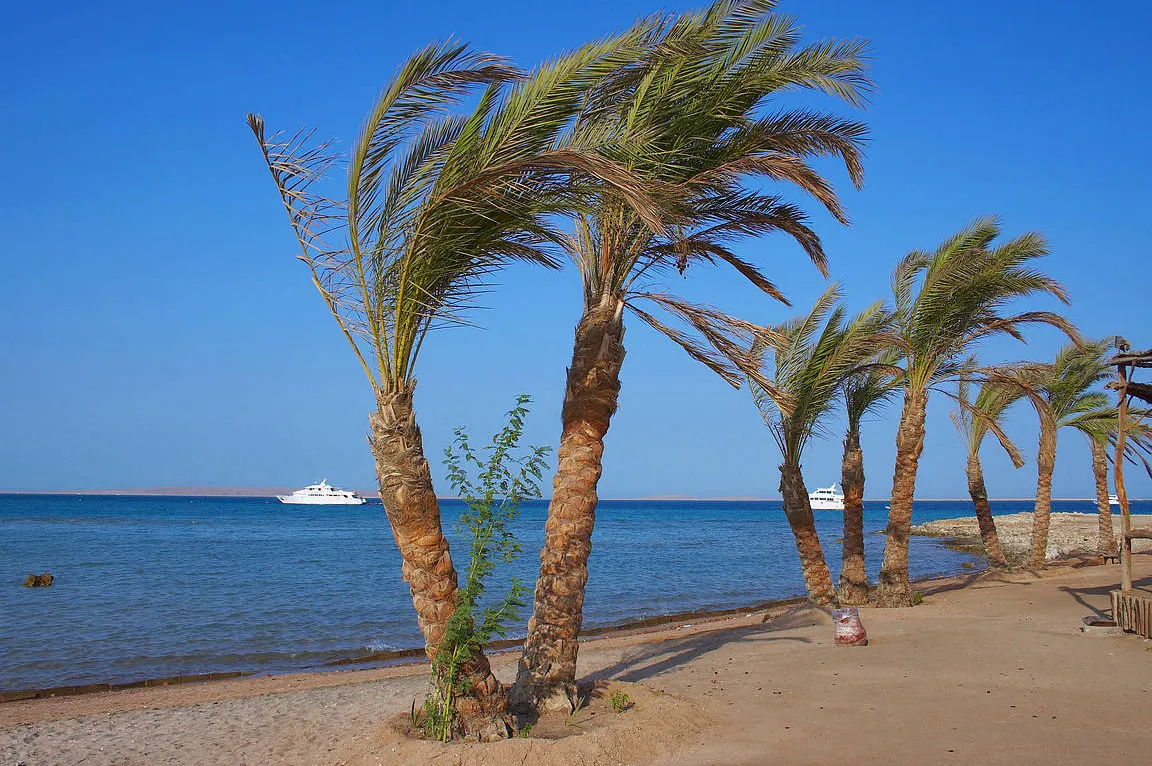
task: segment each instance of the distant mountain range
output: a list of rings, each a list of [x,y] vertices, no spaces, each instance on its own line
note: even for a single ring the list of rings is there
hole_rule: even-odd
[[[217,486],[160,486],[144,488],[99,489],[37,491],[31,492],[27,494],[54,494],[156,496],[229,497],[270,497],[289,494],[299,488],[260,488]],[[363,497],[378,498],[378,490],[354,490]]]

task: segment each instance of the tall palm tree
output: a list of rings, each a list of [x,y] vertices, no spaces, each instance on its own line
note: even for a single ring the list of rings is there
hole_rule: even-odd
[[[457,581],[415,415],[416,362],[426,336],[435,325],[456,323],[484,278],[508,262],[522,260],[553,267],[559,264],[544,247],[553,238],[550,218],[569,209],[568,180],[588,175],[616,190],[649,225],[660,226],[651,202],[630,173],[600,153],[564,138],[588,88],[636,58],[652,28],[639,25],[623,35],[591,43],[524,74],[499,57],[454,42],[428,45],[401,66],[374,106],[345,162],[304,130],[290,138],[266,135],[262,118],[250,114],[248,119],[281,197],[313,281],[370,382],[376,406],[369,416],[369,436],[382,500],[401,558],[429,658],[439,649],[458,596]],[[499,711],[505,702],[482,650],[469,659],[461,672],[468,689],[461,713]],[[347,164],[347,196],[336,202],[318,191],[328,170]],[[476,97],[471,115],[457,115],[453,110],[466,98]]]
[[[1051,508],[1051,489],[1056,457],[1059,429],[1073,426],[1090,436],[1102,425],[1094,414],[1108,408],[1108,400],[1103,391],[1096,388],[1110,375],[1104,356],[1107,346],[1103,341],[1079,344],[1071,343],[1062,348],[1051,365],[1047,365],[1035,384],[1039,397],[1034,400],[1039,412],[1040,432],[1037,459],[1037,487],[1033,522],[1031,566],[1038,569],[1045,567]]]
[[[861,41],[826,40],[802,46],[795,20],[775,13],[773,0],[715,0],[708,8],[671,19],[653,56],[626,77],[629,93],[585,112],[576,131],[628,137],[619,160],[642,178],[677,191],[681,218],[673,230],[661,236],[642,224],[613,190],[603,186],[590,212],[577,217],[566,248],[583,282],[583,302],[566,382],[558,459],[531,619],[512,703],[522,706],[570,706],[575,690],[576,657],[605,436],[618,402],[626,310],[667,337],[734,386],[757,371],[747,352],[754,336],[764,336],[756,326],[660,290],[654,285],[661,275],[697,264],[726,264],[773,299],[784,298],[757,266],[732,253],[730,243],[743,237],[781,230],[796,240],[823,273],[825,258],[818,236],[807,226],[802,209],[758,188],[762,181],[784,181],[810,194],[841,221],[845,217],[833,188],[807,163],[810,158],[829,156],[843,161],[854,184],[861,182],[860,147],[867,130],[861,123],[806,109],[765,110],[772,96],[794,90],[820,91],[859,106],[869,85]],[[656,315],[662,310],[687,328],[681,331]]]
[[[861,425],[865,416],[889,403],[901,386],[900,370],[894,366],[899,361],[897,349],[889,347],[877,356],[872,363],[847,378],[842,385],[842,393],[847,421],[842,462],[842,487],[844,495],[844,511],[841,572],[837,596],[840,604],[846,606],[867,604],[869,597],[863,534],[863,498],[865,486],[864,462],[860,440]]]
[[[1002,312],[1011,301],[1044,293],[1067,303],[1064,287],[1035,269],[1032,262],[1049,252],[1043,236],[1032,232],[997,246],[993,244],[1001,231],[997,218],[980,218],[968,225],[931,252],[911,251],[897,266],[892,277],[897,345],[901,353],[905,373],[903,406],[896,438],[896,460],[884,557],[880,573],[877,597],[880,606],[910,606],[913,602],[908,572],[908,544],[917,471],[924,440],[926,408],[931,391],[958,377],[966,357],[981,340],[1003,334],[1022,340],[1021,327],[1031,324],[1048,324],[1072,334],[1072,327],[1056,313],[1033,311],[1006,316]]]
[[[834,409],[845,381],[861,372],[888,339],[884,334],[889,318],[878,303],[846,322],[839,286],[835,283],[821,295],[811,311],[774,328],[778,336],[770,375],[764,376],[773,386],[767,390],[754,380],[748,381],[754,400],[782,455],[780,487],[783,508],[795,538],[809,597],[816,604],[836,604],[836,593],[818,536],[801,466],[803,450],[811,437],[823,430],[823,421]]]
[[[1029,389],[1026,383],[1007,371],[995,370],[996,376],[991,379],[986,378],[979,386],[974,401],[970,397],[971,377],[962,373],[958,382],[956,398],[958,406],[951,413],[952,420],[964,444],[967,455],[966,473],[968,489],[974,509],[989,565],[994,569],[1007,570],[1008,565],[1000,544],[994,517],[989,502],[979,452],[989,431],[994,431],[1016,469],[1023,466],[1024,459],[1015,445],[1004,433],[1002,429],[1004,415],[1009,407],[1023,397]],[[975,367],[974,358],[969,365]]]

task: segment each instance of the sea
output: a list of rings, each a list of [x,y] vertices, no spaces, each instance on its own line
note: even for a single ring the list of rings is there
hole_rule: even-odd
[[[0,692],[107,683],[115,684],[186,675],[230,672],[275,673],[323,668],[331,662],[423,646],[406,584],[401,581],[399,557],[381,506],[293,506],[262,498],[23,495],[0,495]],[[584,628],[618,625],[652,617],[745,607],[803,594],[804,586],[793,539],[778,501],[602,501],[598,508],[584,612]],[[529,585],[535,580],[547,506],[543,501],[524,505],[514,527],[524,555],[495,574],[488,590],[499,594],[513,575]],[[984,565],[980,558],[949,550],[933,538],[911,538],[910,568],[914,579],[949,574]],[[870,576],[875,579],[883,549],[886,502],[865,503],[866,554]],[[819,532],[833,576],[838,576],[842,519],[839,512],[816,512]],[[971,515],[971,504],[958,501],[916,502],[914,522]],[[467,548],[455,522],[464,506],[458,501],[444,501],[441,505],[457,567],[463,566]],[[22,588],[27,574],[51,572],[56,580],[51,588]],[[996,514],[1030,511],[1031,502],[992,502]],[[1056,501],[1053,510],[1095,512],[1093,502]],[[522,637],[531,599],[509,634]]]

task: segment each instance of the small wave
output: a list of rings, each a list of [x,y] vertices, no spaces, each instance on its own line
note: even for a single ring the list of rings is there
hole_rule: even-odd
[[[399,651],[401,647],[382,641],[370,641],[365,647],[370,652],[374,653]]]

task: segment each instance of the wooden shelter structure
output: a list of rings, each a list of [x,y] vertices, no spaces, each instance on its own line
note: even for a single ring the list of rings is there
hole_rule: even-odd
[[[1147,638],[1152,638],[1152,591],[1133,588],[1132,553],[1132,539],[1152,539],[1152,527],[1133,528],[1123,474],[1129,414],[1128,402],[1133,396],[1152,405],[1152,385],[1131,380],[1133,373],[1138,369],[1152,369],[1152,349],[1141,352],[1132,352],[1127,341],[1117,336],[1116,345],[1118,352],[1109,362],[1117,368],[1117,380],[1109,386],[1116,389],[1118,397],[1118,422],[1114,465],[1116,490],[1121,512],[1121,589],[1110,593],[1115,622],[1126,631],[1137,633]]]

